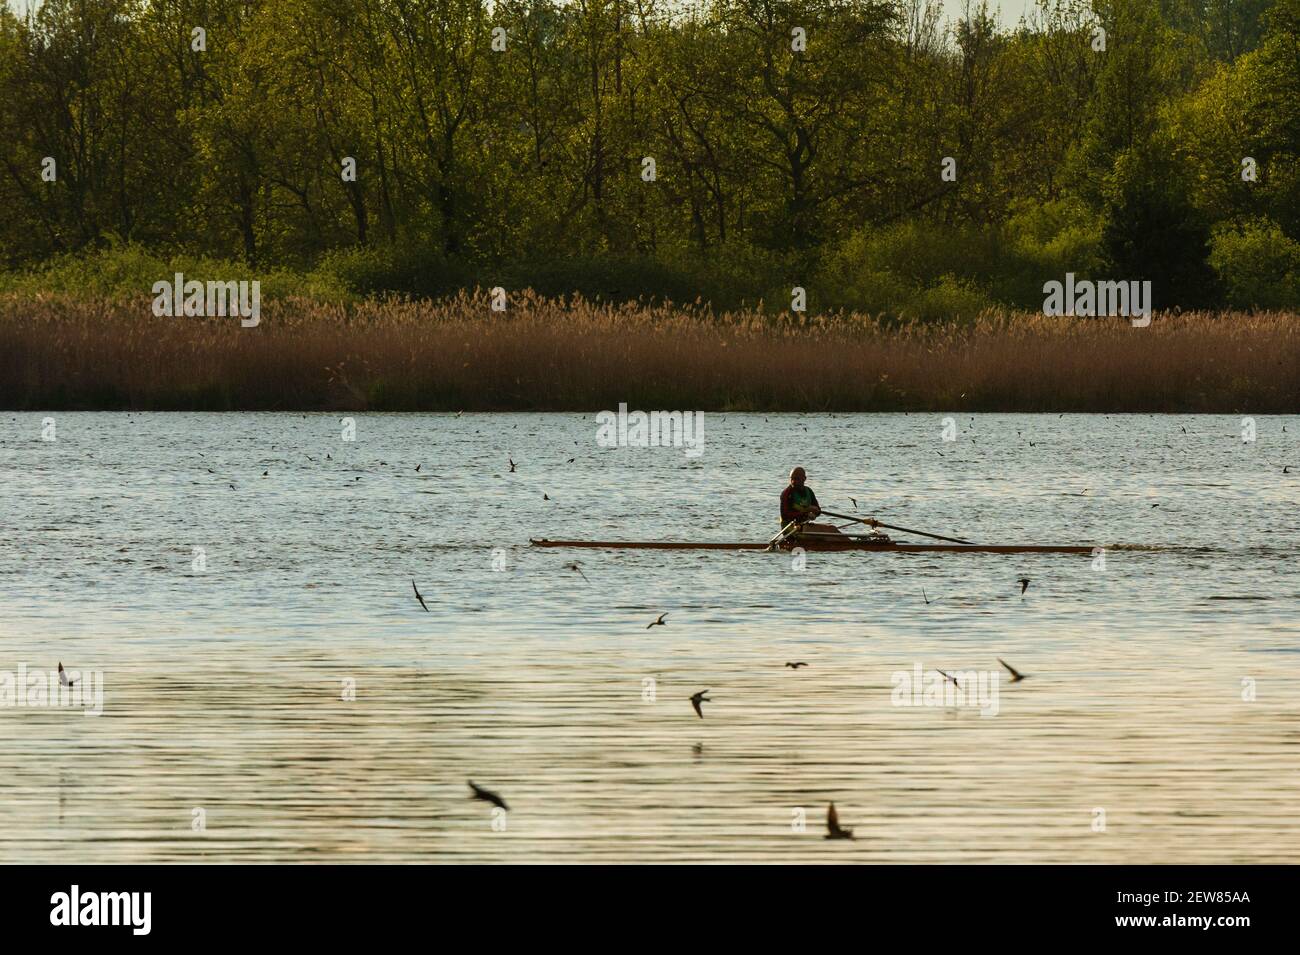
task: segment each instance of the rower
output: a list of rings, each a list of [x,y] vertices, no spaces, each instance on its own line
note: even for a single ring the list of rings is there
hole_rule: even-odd
[[[802,530],[829,533],[838,533],[838,529],[833,525],[809,523],[820,514],[821,510],[815,494],[806,484],[806,473],[803,467],[795,467],[790,474],[789,485],[783,490],[780,500],[781,524],[783,528],[793,522]]]

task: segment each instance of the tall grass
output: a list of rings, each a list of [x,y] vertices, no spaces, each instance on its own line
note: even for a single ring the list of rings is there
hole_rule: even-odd
[[[493,313],[485,295],[465,293],[441,301],[371,300],[340,302],[284,298],[264,302],[259,327],[245,329],[236,318],[156,318],[147,298],[89,300],[13,291],[0,297],[0,406],[10,409],[371,410],[545,409],[594,411],[627,403],[644,409],[1122,411],[1270,413],[1300,411],[1300,316],[1279,312],[1157,314],[1149,328],[1132,328],[1127,320],[1050,318],[1034,313],[989,312],[964,324],[895,324],[846,313],[795,320],[749,311],[718,313],[675,305],[615,305],[514,294],[505,313]]]

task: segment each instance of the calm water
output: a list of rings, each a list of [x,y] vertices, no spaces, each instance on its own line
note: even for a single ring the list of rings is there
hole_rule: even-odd
[[[594,415],[359,415],[351,443],[334,415],[54,414],[55,441],[42,441],[43,414],[0,415],[0,670],[65,668],[103,673],[103,715],[32,705],[0,709],[0,861],[513,861],[1300,862],[1300,508],[1300,417],[1256,417],[1257,441],[1243,443],[1239,417],[955,415],[956,441],[942,441],[943,415],[707,415],[704,451],[597,448]],[[824,507],[874,514],[886,521],[989,542],[1148,545],[1152,550],[1107,550],[1103,570],[1088,556],[810,554],[801,572],[789,553],[537,551],[528,537],[764,539],[777,530],[775,501],[791,465],[803,463]],[[965,706],[893,706],[894,673],[997,670],[999,656],[1031,677],[1000,686],[995,717]],[[467,798],[470,777],[509,800],[505,831],[493,830],[492,806]],[[832,798],[857,841],[824,841],[824,813]],[[699,720],[687,697],[707,687],[713,699]]]

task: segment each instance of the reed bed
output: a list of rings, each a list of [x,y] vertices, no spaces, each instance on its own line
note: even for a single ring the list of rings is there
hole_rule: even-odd
[[[972,410],[1042,412],[1295,412],[1300,409],[1300,315],[1273,312],[1157,314],[1148,328],[1135,328],[1125,319],[1050,318],[1036,313],[990,312],[969,323],[898,325],[851,313],[798,319],[753,311],[716,314],[696,306],[599,304],[516,293],[504,313],[492,312],[486,295],[466,293],[440,301],[386,300],[344,304],[288,299],[264,303],[259,327],[244,329],[237,318],[157,318],[148,299],[86,301],[60,296],[11,295],[0,299],[0,405],[8,409],[255,410],[601,410],[626,402],[632,408],[787,411]]]

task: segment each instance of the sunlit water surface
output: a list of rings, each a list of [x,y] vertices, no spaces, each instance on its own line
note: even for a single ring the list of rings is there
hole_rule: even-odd
[[[54,441],[42,440],[45,414],[0,416],[0,669],[102,671],[104,714],[18,705],[0,709],[0,860],[8,862],[307,861],[1300,862],[1300,508],[1300,417],[1259,417],[1250,443],[1238,417],[953,415],[957,440],[943,441],[943,415],[708,415],[701,457],[675,449],[600,449],[593,415],[358,415],[354,442],[334,415],[54,414]],[[763,540],[776,531],[776,499],[794,463],[804,464],[823,505],[978,541],[1147,546],[1088,555],[809,554],[801,571],[792,555],[743,552],[536,550],[528,538]],[[997,671],[1000,656],[1030,678],[999,685],[996,716],[968,706],[894,706],[896,672]],[[503,820],[468,795],[467,778],[500,792],[512,809]],[[827,801],[834,800],[856,841],[823,840]],[[707,687],[713,700],[698,719],[687,698]]]

